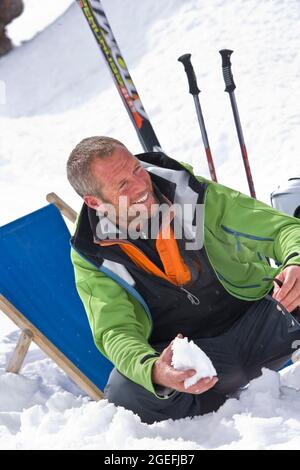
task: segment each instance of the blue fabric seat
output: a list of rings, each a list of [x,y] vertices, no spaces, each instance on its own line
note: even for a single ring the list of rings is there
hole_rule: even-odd
[[[113,366],[100,352],[95,346],[85,311],[76,290],[73,269],[70,257],[70,233],[59,211],[54,205],[50,204],[0,228],[0,251],[1,255],[0,272],[0,293],[21,312],[24,317],[28,320],[94,384],[103,391]]]

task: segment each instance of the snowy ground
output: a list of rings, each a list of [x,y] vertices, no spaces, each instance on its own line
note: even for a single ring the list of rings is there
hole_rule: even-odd
[[[163,148],[172,157],[192,163],[197,173],[209,176],[191,95],[188,94],[185,74],[177,59],[182,53],[191,52],[201,94],[200,98],[219,181],[244,192],[248,191],[228,97],[224,90],[219,49],[230,48],[235,51],[232,57],[234,78],[237,86],[236,95],[258,199],[269,203],[269,193],[287,178],[300,175],[298,148],[300,113],[299,69],[300,55],[298,44],[300,11],[299,1],[217,0],[103,0],[103,4],[144,105]],[[6,103],[0,105],[0,225],[43,206],[47,192],[55,191],[78,211],[81,202],[68,185],[65,174],[65,162],[72,148],[84,137],[92,135],[109,135],[120,139],[134,152],[142,151],[137,137],[78,6],[73,4],[60,16],[72,2],[67,0],[26,0],[27,13],[10,26],[10,32],[18,47],[5,58],[0,59],[0,80],[6,85]],[[93,403],[46,357],[35,347],[31,348],[21,377],[4,373],[5,364],[13,348],[17,335],[15,328],[8,320],[0,317],[0,448],[197,449],[216,448],[300,448],[300,395],[287,388],[279,389],[279,381],[291,387],[300,387],[300,365],[284,371],[283,377],[268,371],[242,394],[240,400],[231,399],[214,415],[147,426],[131,413],[103,402]]]

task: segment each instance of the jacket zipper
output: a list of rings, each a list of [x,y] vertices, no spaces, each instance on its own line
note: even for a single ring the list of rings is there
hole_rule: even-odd
[[[244,286],[238,286],[234,284],[229,281],[220,273],[216,271],[217,275],[219,279],[224,281],[230,285],[234,287],[243,288],[256,288],[260,287],[260,284],[256,284]]]
[[[191,304],[195,305],[199,305],[200,303],[200,302],[199,298],[186,289],[182,286],[180,286],[180,289],[184,292],[187,297],[187,298],[191,303]]]

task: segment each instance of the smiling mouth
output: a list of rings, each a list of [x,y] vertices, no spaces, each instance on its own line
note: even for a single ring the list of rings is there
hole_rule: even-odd
[[[143,203],[147,200],[149,193],[147,192],[143,197],[134,202],[133,203],[133,204],[142,203]]]

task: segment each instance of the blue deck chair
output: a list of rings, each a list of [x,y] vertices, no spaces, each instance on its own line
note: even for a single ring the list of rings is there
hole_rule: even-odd
[[[70,259],[70,234],[62,216],[55,205],[50,204],[0,228],[0,308],[22,331],[18,344],[7,368],[7,372],[19,372],[31,341],[33,341],[49,356],[93,399],[98,400],[103,397],[102,393],[113,365],[99,352],[94,343],[86,314],[75,287],[73,268]],[[57,205],[64,214],[72,212],[71,219],[77,214],[54,194]]]

